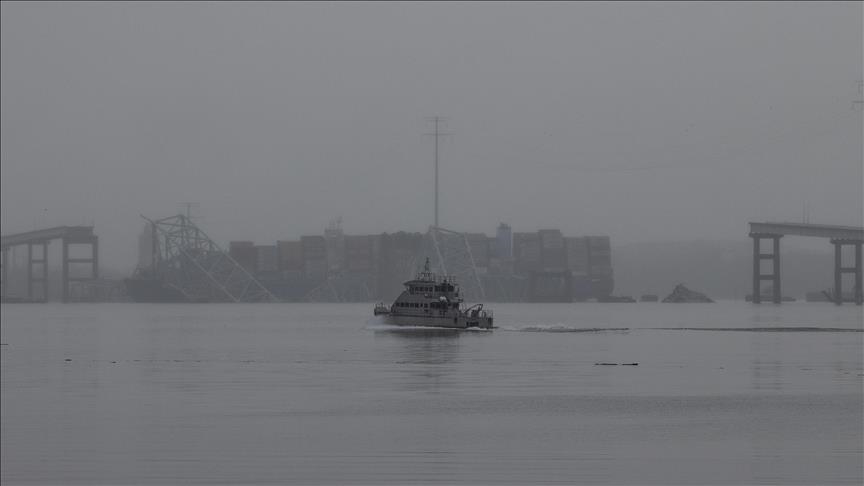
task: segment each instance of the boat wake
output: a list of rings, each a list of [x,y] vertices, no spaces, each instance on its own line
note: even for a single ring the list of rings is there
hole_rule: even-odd
[[[662,327],[658,328],[650,328],[657,330],[672,330],[695,331],[709,331],[722,332],[727,331],[750,332],[864,332],[864,329],[838,328],[806,327],[715,327],[708,328],[694,327]]]
[[[631,328],[619,328],[575,327],[559,324],[555,324],[551,325],[531,325],[523,327],[502,327],[501,329],[505,331],[522,332],[538,332],[561,333],[593,333],[616,332],[628,332]]]

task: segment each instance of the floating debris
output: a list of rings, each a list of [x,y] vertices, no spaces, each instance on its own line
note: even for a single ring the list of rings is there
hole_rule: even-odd
[[[704,294],[689,289],[682,284],[678,284],[673,290],[671,294],[661,301],[664,303],[712,303],[715,302]]]

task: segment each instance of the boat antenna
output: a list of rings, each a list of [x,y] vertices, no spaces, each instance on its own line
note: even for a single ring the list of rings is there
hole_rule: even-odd
[[[429,257],[426,257],[424,268],[424,272],[429,273],[430,271],[430,262]]]

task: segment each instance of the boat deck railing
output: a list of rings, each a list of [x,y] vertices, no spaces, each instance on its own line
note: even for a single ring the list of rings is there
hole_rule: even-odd
[[[438,284],[443,283],[456,284],[458,279],[453,275],[440,275],[433,272],[419,272],[416,276],[416,280],[428,281],[438,283]]]

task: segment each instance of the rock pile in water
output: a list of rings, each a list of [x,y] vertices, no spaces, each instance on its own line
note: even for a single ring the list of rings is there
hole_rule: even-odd
[[[714,301],[702,293],[691,290],[686,287],[682,284],[678,284],[674,289],[670,295],[665,298],[662,302],[667,303],[712,303]]]

